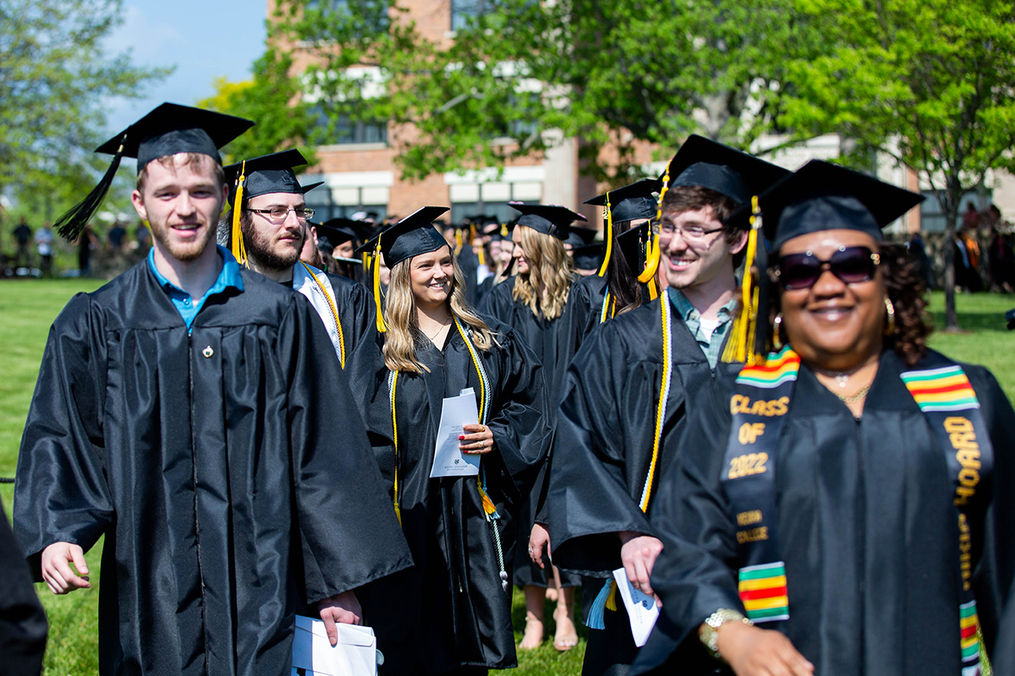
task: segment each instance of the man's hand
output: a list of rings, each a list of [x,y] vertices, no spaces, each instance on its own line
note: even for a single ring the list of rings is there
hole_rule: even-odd
[[[362,624],[362,612],[360,604],[353,591],[349,590],[323,600],[319,603],[319,612],[327,633],[331,646],[337,645],[338,637],[337,623],[358,625]]]
[[[544,544],[546,548],[547,556],[550,557],[550,544],[548,531],[541,523],[535,523],[531,531],[528,546],[528,552],[531,560],[538,565],[541,569],[546,569],[542,559],[542,555]]]
[[[464,454],[482,454],[489,453],[493,448],[494,441],[492,432],[488,426],[480,424],[464,424],[463,427],[465,434],[459,435],[460,449]]]
[[[814,676],[814,666],[799,653],[786,636],[776,631],[763,629],[740,622],[728,622],[718,628],[717,645],[719,654],[727,661],[737,676]]]
[[[43,579],[54,594],[64,594],[79,588],[90,588],[90,583],[87,576],[89,572],[82,548],[78,545],[65,542],[57,542],[46,547],[43,551],[41,557],[41,569]],[[81,576],[77,575],[70,566],[71,561]]]
[[[621,559],[629,580],[635,588],[647,595],[655,596],[650,584],[650,576],[656,559],[663,548],[662,542],[657,538],[632,532],[623,532],[619,534],[622,544]],[[661,606],[661,601],[656,597],[657,604]]]

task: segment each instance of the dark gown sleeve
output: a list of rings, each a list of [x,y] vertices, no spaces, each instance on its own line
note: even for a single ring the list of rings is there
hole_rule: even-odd
[[[619,566],[619,544],[616,533],[623,531],[653,534],[648,518],[631,498],[626,479],[625,448],[620,406],[627,359],[614,326],[607,323],[587,341],[569,367],[564,378],[551,466],[547,509],[540,515],[548,521],[555,564],[561,567],[589,574],[611,570]],[[652,409],[652,402],[647,399],[638,405]]]
[[[664,547],[653,568],[651,579],[652,586],[663,601],[662,613],[668,620],[665,626],[677,643],[694,632],[711,613],[722,607],[744,611],[737,589],[736,570],[737,547],[734,528],[719,480],[731,423],[727,398],[720,388],[708,388],[701,393],[711,400],[696,408],[678,448],[676,462],[662,478],[653,507],[652,524]]]
[[[30,573],[4,512],[0,506],[0,651],[5,663],[3,673],[13,676],[36,676],[41,673],[48,628],[45,614],[33,586]]]
[[[68,303],[51,328],[19,453],[14,498],[14,530],[27,556],[34,579],[41,582],[40,558],[42,550],[56,542],[74,543],[88,551],[113,521],[113,505],[106,478],[106,463],[102,424],[104,401],[105,348],[103,328],[92,310],[89,296],[80,293]]]
[[[991,439],[995,460],[992,485],[992,498],[985,511],[982,555],[974,573],[974,588],[976,595],[978,612],[984,632],[984,636],[995,674],[1015,674],[1015,536],[1015,426],[1015,413],[1008,399],[991,373],[983,368],[966,366],[965,369],[978,396]]]
[[[364,423],[356,407],[340,405],[354,400],[348,378],[333,357],[333,348],[325,329],[309,304],[294,294],[292,308],[279,330],[279,342],[282,365],[289,370],[289,410],[296,518],[301,545],[306,599],[309,604],[411,566],[411,557],[372,454]]]
[[[501,371],[498,387],[499,408],[488,422],[494,437],[497,451],[520,496],[528,495],[548,452],[552,431],[548,423],[550,403],[548,399],[541,366],[537,357],[507,325],[491,322],[495,327],[496,337],[501,346]]]

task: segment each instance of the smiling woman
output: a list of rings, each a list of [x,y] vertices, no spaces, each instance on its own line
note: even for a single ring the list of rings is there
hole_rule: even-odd
[[[464,277],[443,236],[430,224],[447,208],[425,207],[380,234],[380,247],[391,272],[385,308],[384,356],[386,369],[377,375],[378,394],[373,400],[389,402],[378,424],[389,424],[394,445],[376,450],[379,464],[386,479],[414,560],[414,569],[385,580],[363,596],[365,618],[377,631],[378,647],[387,657],[381,673],[443,674],[468,665],[470,674],[516,666],[511,620],[509,571],[518,530],[519,497],[527,495],[549,446],[548,405],[538,360],[509,327],[473,311],[464,299]],[[438,441],[442,439],[443,399],[474,395],[479,420],[462,425],[457,447],[479,472],[431,476]]]

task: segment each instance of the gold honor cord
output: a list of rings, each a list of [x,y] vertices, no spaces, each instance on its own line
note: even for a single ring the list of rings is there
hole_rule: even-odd
[[[672,376],[672,324],[670,303],[665,298],[660,302],[663,339],[663,368],[659,396],[656,408],[656,421],[654,433],[652,455],[639,506],[642,512],[646,514],[652,495],[652,489],[657,467],[662,434],[666,415],[668,398]],[[609,579],[600,594],[607,594],[604,605],[599,607],[613,611],[617,611],[616,598],[616,585],[613,579]],[[601,617],[597,619],[601,622]]]
[[[398,374],[397,370],[390,373],[389,382],[389,395],[393,429],[394,459],[394,470],[393,493],[394,511],[401,527],[402,522],[401,518],[400,505],[398,493],[399,489],[398,478],[398,442],[397,421],[395,403],[395,397]]]
[[[340,365],[344,370],[346,355],[344,340],[344,335],[335,303],[324,285],[307,264],[302,261],[300,262],[314,281],[326,299],[332,314],[339,339],[340,355]]]
[[[606,243],[606,248],[603,262],[598,273],[598,277],[605,277],[609,261],[612,253],[613,231],[612,213],[609,192],[606,192],[606,199],[605,211],[606,229],[605,237]]]
[[[670,178],[669,169],[668,163],[663,178],[663,183],[658,200],[654,231],[647,247],[645,268],[638,277],[638,281],[648,285],[650,300],[654,300],[659,295],[655,279],[660,260],[660,247],[658,230],[662,214],[662,206],[665,195],[668,191]]]
[[[241,169],[238,177],[232,217],[230,244],[230,251],[240,265],[247,266],[247,257],[243,241],[240,224],[245,180],[245,159],[241,164]]]
[[[722,356],[724,362],[742,362],[752,365],[765,362],[765,354],[755,354],[761,277],[766,272],[759,270],[759,288],[753,285],[753,267],[756,260],[759,243],[759,234],[763,226],[763,222],[757,195],[752,197],[752,212],[744,268],[744,277],[741,289],[741,311],[733,324],[730,336]],[[759,244],[764,247],[764,241]]]

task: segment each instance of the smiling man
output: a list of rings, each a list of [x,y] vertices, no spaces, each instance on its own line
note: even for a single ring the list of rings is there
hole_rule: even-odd
[[[58,595],[91,586],[84,554],[104,535],[99,626],[99,661],[101,674],[289,674],[295,613],[312,603],[333,633],[335,622],[359,622],[359,607],[352,589],[408,566],[411,560],[371,453],[361,418],[313,394],[320,391],[353,396],[320,322],[302,299],[258,275],[240,270],[229,251],[211,244],[227,190],[217,148],[249,128],[250,121],[165,103],[98,149],[115,154],[113,167],[99,187],[61,221],[66,236],[80,231],[100,202],[121,156],[137,157],[139,175],[132,199],[139,216],[149,222],[155,241],[149,257],[96,292],[74,296],[52,326],[20,449],[14,504],[14,528],[36,577]],[[329,441],[325,422],[335,423],[340,416],[344,439],[341,449]]]
[[[554,564],[596,579],[587,592],[593,601],[587,622],[590,630],[582,674],[626,675],[637,651],[627,617],[610,572],[623,566],[634,585],[650,595],[650,570],[662,546],[649,523],[652,496],[660,476],[667,470],[687,418],[704,389],[714,384],[720,355],[736,313],[736,266],[748,235],[722,222],[757,193],[789,172],[764,161],[693,135],[670,162],[658,229],[662,271],[669,286],[665,294],[602,325],[590,335],[572,361],[562,387],[546,510]],[[547,531],[536,529],[531,543],[535,558],[540,558]]]

